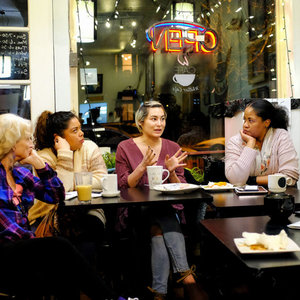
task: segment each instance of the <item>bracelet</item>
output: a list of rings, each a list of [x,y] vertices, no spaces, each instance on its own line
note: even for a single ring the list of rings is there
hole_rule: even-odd
[[[249,176],[249,177],[246,183],[248,185],[257,185],[256,178],[256,176]]]

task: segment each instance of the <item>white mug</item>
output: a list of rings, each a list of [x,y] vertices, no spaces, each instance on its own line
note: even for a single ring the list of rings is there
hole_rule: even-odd
[[[153,189],[154,186],[157,185],[161,184],[167,180],[170,174],[168,170],[163,168],[162,166],[147,166],[147,171],[149,186],[150,189]],[[167,172],[167,176],[163,179],[162,180],[164,171],[165,172]]]
[[[270,192],[277,193],[282,193],[286,191],[286,187],[287,183],[286,176],[282,174],[274,174],[272,175],[268,175],[268,188]]]
[[[118,192],[118,185],[117,178],[117,174],[105,174],[101,179],[103,190],[103,192],[107,192],[111,193]]]

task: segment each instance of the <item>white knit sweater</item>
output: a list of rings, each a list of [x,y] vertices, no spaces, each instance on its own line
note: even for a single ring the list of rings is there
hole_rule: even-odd
[[[230,183],[235,184],[245,184],[249,176],[253,176],[255,174],[256,160],[256,156],[259,151],[246,146],[245,145],[239,133],[228,140],[225,152],[225,174]],[[292,141],[287,131],[283,129],[274,129],[274,134],[271,149],[271,155],[269,167],[265,175],[280,173],[288,176],[292,180],[288,180],[292,186],[299,178],[298,158]]]
[[[105,173],[107,175],[107,169],[99,148],[93,141],[86,140],[80,149],[75,151],[67,150],[58,150],[57,157],[49,147],[37,152],[56,172],[59,178],[63,183],[66,192],[75,190],[74,172],[87,171],[93,173],[92,189],[102,189],[101,179]],[[36,202],[29,211],[28,217],[31,224],[35,222],[36,219],[45,215],[51,210],[53,206],[37,200]],[[88,213],[98,216],[105,224],[105,217],[102,209],[98,209],[96,210],[92,210]]]

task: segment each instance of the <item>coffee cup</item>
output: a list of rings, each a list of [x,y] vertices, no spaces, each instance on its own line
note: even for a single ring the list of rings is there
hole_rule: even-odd
[[[286,191],[286,187],[287,183],[286,176],[282,174],[274,174],[272,175],[268,175],[268,188],[270,192],[275,193],[282,193]]]
[[[173,80],[174,82],[179,84],[183,86],[188,86],[193,82],[195,78],[195,74],[176,74],[173,76]]]
[[[103,176],[101,180],[103,189],[103,193],[101,194],[110,194],[112,195],[118,193],[118,187],[117,174],[107,174]]]
[[[75,180],[75,185],[77,192],[78,196],[78,200],[84,203],[89,203],[91,202],[92,186],[92,173],[90,172],[76,172],[75,174],[74,172]]]
[[[150,189],[153,189],[154,186],[157,185],[161,184],[167,180],[170,174],[168,170],[163,168],[162,166],[147,166],[147,171],[149,186]],[[166,172],[167,174],[167,175],[163,180],[163,173]]]

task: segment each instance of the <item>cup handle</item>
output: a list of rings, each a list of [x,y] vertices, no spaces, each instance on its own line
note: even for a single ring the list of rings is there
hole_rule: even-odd
[[[178,82],[176,79],[176,75],[173,76],[173,80],[175,83],[179,83]]]
[[[105,182],[107,178],[107,177],[102,177],[100,180],[102,184],[102,185],[103,190],[105,186]]]
[[[170,174],[169,170],[165,169],[163,169],[162,173],[165,172],[169,173],[167,174],[166,178],[163,179],[162,182],[163,183],[168,179]]]

